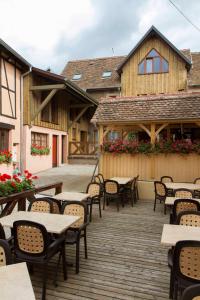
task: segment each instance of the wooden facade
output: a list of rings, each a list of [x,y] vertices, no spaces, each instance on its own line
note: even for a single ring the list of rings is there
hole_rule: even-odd
[[[126,63],[123,67],[123,71],[121,75],[121,92],[122,96],[135,96],[151,94],[157,94],[176,93],[180,91],[185,91],[187,88],[187,72],[185,62],[179,57],[177,53],[172,50],[164,41],[157,37],[153,37],[148,39],[145,43],[141,45],[133,55]],[[169,65],[169,72],[165,73],[145,74],[138,74],[138,67],[139,63],[143,60],[148,53],[152,48],[159,52],[160,55],[168,61]]]

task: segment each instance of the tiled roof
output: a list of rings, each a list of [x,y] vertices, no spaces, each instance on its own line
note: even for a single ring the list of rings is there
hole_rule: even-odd
[[[168,95],[151,96],[139,97],[118,97],[114,99],[109,98],[101,100],[93,118],[91,122],[95,122],[99,123],[104,122],[106,123],[123,122],[153,121],[153,120],[157,121],[162,120],[199,119],[200,117],[200,93],[178,93],[180,94]]]
[[[120,87],[120,77],[116,70],[119,64],[124,60],[125,56],[115,56],[111,57],[100,58],[81,60],[69,61],[61,74],[71,81],[74,74],[82,74],[82,78],[79,80],[74,80],[75,83],[84,90],[93,89],[105,88]],[[103,71],[111,71],[112,73],[111,78],[102,78]]]

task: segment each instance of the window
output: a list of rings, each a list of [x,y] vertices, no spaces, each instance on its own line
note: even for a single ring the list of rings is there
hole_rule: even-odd
[[[82,76],[82,74],[78,73],[80,74],[74,74],[72,78],[72,80],[80,80]]]
[[[140,63],[138,67],[138,73],[141,74],[161,73],[163,73],[168,72],[169,68],[169,65],[166,59],[165,59],[154,49],[152,49],[147,55]]]
[[[35,144],[39,146],[48,147],[48,136],[47,134],[32,132],[31,135],[31,143],[32,145]]]
[[[9,149],[9,130],[1,128],[0,129],[0,151],[7,150]]]
[[[108,134],[108,139],[109,141],[116,140],[120,138],[120,133],[116,131],[110,131]]]
[[[112,74],[112,72],[110,71],[104,71],[102,75],[102,78],[110,78]]]
[[[58,124],[58,105],[56,100],[54,98],[48,105],[47,104],[43,110],[42,109],[41,116],[41,120],[45,122],[49,122],[51,123]]]

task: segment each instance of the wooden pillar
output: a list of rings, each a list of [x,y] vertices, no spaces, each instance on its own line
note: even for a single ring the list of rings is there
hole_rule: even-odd
[[[152,123],[151,126],[151,144],[154,145],[155,145],[156,137],[156,128],[155,123]]]
[[[100,125],[99,128],[99,145],[102,145],[103,143],[104,133],[103,129],[103,125]]]
[[[169,142],[171,140],[171,136],[170,127],[167,127],[167,141]]]

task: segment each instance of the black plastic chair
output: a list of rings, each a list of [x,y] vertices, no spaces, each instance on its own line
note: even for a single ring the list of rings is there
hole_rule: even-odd
[[[32,265],[39,264],[43,266],[43,281],[42,300],[44,300],[46,296],[46,288],[47,268],[48,264],[52,257],[59,253],[62,257],[63,263],[63,267],[64,279],[67,279],[66,265],[65,256],[65,237],[62,236],[58,237],[53,241],[44,226],[35,222],[21,220],[13,222],[14,246],[14,253],[15,261],[19,262],[24,261]],[[55,273],[57,275],[57,269]]]
[[[30,202],[28,209],[28,211],[34,212],[53,213],[53,203],[51,199],[52,198],[43,197],[45,198],[38,198]]]
[[[183,293],[181,300],[195,300],[195,299],[197,300],[196,296],[197,297],[198,297],[199,300],[200,298],[200,284],[195,284],[197,285],[193,285],[186,288]]]
[[[93,182],[87,186],[86,194],[87,192],[90,196],[87,199],[87,205],[91,208],[89,209],[90,215],[90,223],[92,220],[92,213],[93,205],[96,204],[98,205],[99,209],[99,214],[100,218],[102,217],[101,208],[101,187],[99,183]]]
[[[164,204],[164,214],[166,214],[166,207],[165,202],[167,195],[167,189],[165,185],[165,184],[160,181],[155,181],[154,184],[155,197],[154,204],[154,208],[153,208],[155,212],[157,201],[163,202]]]
[[[119,204],[121,201],[122,205],[123,206],[124,206],[122,192],[121,194],[120,186],[117,181],[111,180],[106,180],[104,183],[105,188],[104,193],[104,198],[103,209],[105,209],[105,204],[109,205],[110,200],[112,200],[116,202],[117,207],[117,211],[119,211]]]
[[[87,219],[87,208],[85,204],[80,202],[75,201],[71,201],[69,202],[65,202],[63,205],[62,209],[62,213],[67,215],[80,216],[81,218],[66,231],[66,238],[65,243],[68,244],[75,244],[76,246],[76,273],[79,273],[79,264],[80,257],[79,259],[80,253],[80,240],[83,236],[84,240],[85,258],[86,259],[88,258],[87,251],[87,234],[86,229],[88,224]]]
[[[197,201],[193,199],[188,199],[182,198],[184,199],[176,199],[174,202],[173,208],[172,209],[172,213],[170,215],[170,224],[175,224],[177,222],[177,218],[180,213],[184,211],[199,211],[200,209],[200,203]]]
[[[9,244],[6,240],[0,239],[0,267],[3,266],[11,264],[12,262],[11,249]]]

